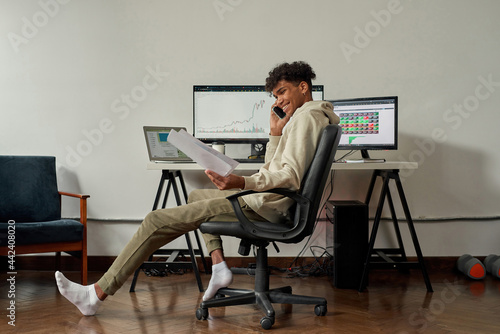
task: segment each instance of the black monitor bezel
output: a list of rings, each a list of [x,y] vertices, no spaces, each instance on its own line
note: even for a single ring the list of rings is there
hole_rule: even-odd
[[[368,144],[339,144],[338,149],[341,150],[397,150],[398,148],[398,108],[398,96],[377,96],[373,97],[369,97],[353,98],[345,99],[327,100],[334,105],[334,113],[335,111],[335,103],[352,102],[362,102],[375,101],[394,100],[395,105],[394,114],[394,144],[376,144],[372,145]]]
[[[195,120],[196,120],[195,113],[196,113],[195,106],[195,93],[198,91],[207,90],[205,91],[214,90],[228,91],[235,90],[244,90],[253,91],[266,92],[264,85],[193,85],[193,130],[193,135],[199,140],[205,143],[218,142],[222,142],[230,144],[264,144],[268,142],[270,138],[238,138],[196,137],[195,131],[196,127]],[[313,85],[312,88],[313,91],[322,91],[322,100],[324,97],[324,85]]]

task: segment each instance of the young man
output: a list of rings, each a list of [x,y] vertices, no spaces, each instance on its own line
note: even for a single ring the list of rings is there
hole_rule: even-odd
[[[250,189],[260,191],[276,188],[286,188],[297,191],[314,155],[321,132],[326,125],[333,123],[338,124],[340,119],[333,113],[333,106],[328,102],[312,100],[312,81],[316,76],[311,67],[304,62],[282,63],[272,70],[266,80],[266,90],[274,95],[276,101],[273,106],[278,106],[287,114],[282,120],[270,110],[270,136],[266,150],[265,163],[258,173],[248,176],[231,175],[223,177],[209,170],[204,171],[218,189],[196,190],[190,193],[187,205],[154,211],[147,215],[138,230],[107,271],[98,282],[92,285],[84,286],[71,282],[60,272],[55,273],[56,280],[60,293],[76,306],[85,315],[94,315],[104,299],[109,295],[113,295],[125,282],[128,278],[154,251],[185,233],[198,228],[201,223],[210,220],[235,219],[232,207],[225,197],[242,189]],[[255,220],[264,219],[278,223],[285,221],[292,201],[279,195],[269,193],[246,195],[240,202],[248,217]],[[219,288],[227,287],[232,281],[232,274],[225,262],[222,247],[222,242],[219,236],[204,234],[207,249],[212,259],[212,276],[202,300],[212,299]]]

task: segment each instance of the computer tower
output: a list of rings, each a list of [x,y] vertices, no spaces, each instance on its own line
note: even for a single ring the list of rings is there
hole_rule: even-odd
[[[327,201],[326,212],[326,216],[333,225],[333,251],[334,259],[333,282],[335,287],[339,288],[358,289],[360,285],[363,270],[363,266],[366,259],[368,248],[368,206],[360,201],[344,200]],[[329,242],[327,240],[327,247]]]

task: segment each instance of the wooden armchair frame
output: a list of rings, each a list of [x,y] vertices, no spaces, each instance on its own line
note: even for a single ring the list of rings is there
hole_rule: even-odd
[[[60,199],[61,200],[62,196],[66,196],[80,199],[80,222],[83,226],[83,236],[82,240],[74,242],[61,242],[37,244],[25,245],[15,245],[15,255],[25,254],[40,253],[56,252],[56,268],[59,269],[61,261],[61,252],[81,252],[81,283],[86,286],[87,282],[87,271],[88,267],[87,258],[87,198],[91,197],[88,195],[77,194],[59,191]],[[10,250],[8,246],[2,246],[0,249],[0,255],[7,256]]]

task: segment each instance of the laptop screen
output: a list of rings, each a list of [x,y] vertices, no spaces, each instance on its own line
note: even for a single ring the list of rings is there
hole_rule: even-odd
[[[193,161],[173,145],[171,143],[167,142],[168,136],[171,130],[179,131],[181,129],[186,129],[179,127],[164,127],[144,126],[144,132],[149,155],[150,161]]]

